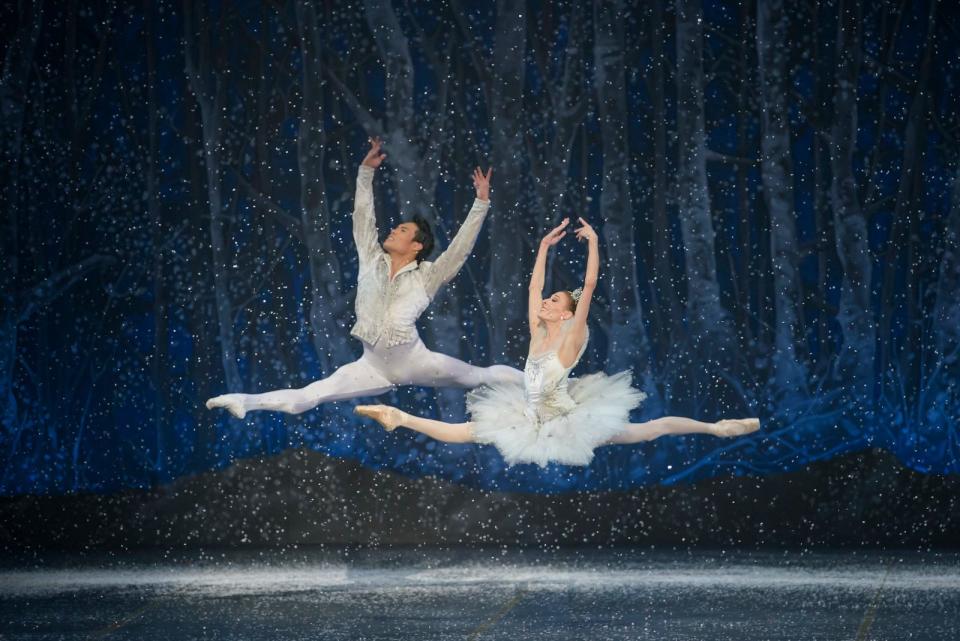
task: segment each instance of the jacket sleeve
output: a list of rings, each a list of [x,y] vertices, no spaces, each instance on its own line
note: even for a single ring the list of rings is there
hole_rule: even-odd
[[[378,239],[372,187],[374,168],[362,164],[358,171],[353,216],[353,234],[359,257],[361,269],[366,265],[377,258],[382,251]]]
[[[440,288],[457,274],[471,252],[481,229],[490,206],[490,202],[476,198],[467,217],[448,247],[432,264],[425,277],[425,288],[428,294],[432,299]]]

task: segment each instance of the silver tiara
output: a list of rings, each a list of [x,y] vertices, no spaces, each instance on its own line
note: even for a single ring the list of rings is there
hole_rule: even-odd
[[[579,287],[571,292],[570,291],[571,298],[572,298],[574,302],[578,302],[581,297],[583,289]]]

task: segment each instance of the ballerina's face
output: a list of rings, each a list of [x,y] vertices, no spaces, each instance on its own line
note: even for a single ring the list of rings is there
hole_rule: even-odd
[[[537,317],[541,320],[550,322],[567,320],[573,316],[573,300],[569,293],[565,291],[559,291],[544,299],[541,304]]]

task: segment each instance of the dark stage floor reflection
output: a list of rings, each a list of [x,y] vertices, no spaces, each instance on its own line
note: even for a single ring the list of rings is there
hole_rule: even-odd
[[[88,639],[342,639],[346,640],[475,639],[629,639],[739,641],[779,640],[902,639],[941,641],[960,636],[960,554],[897,552],[838,552],[832,553],[707,551],[673,552],[645,549],[591,550],[397,550],[299,549],[295,550],[51,555],[5,562],[0,571],[0,632],[5,640]]]

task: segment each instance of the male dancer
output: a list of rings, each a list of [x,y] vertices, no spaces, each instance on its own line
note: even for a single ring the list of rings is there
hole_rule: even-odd
[[[274,410],[294,414],[305,412],[321,403],[382,394],[402,385],[471,388],[484,384],[512,381],[522,384],[523,372],[501,364],[483,368],[428,350],[418,335],[415,323],[439,289],[456,275],[471,252],[489,207],[489,187],[492,168],[485,175],[478,167],[473,174],[476,198],[466,219],[447,249],[433,263],[424,260],[434,248],[432,232],[426,220],[416,217],[395,227],[381,245],[378,241],[372,189],[373,174],[387,156],[381,152],[382,140],[374,138],[358,172],[353,221],[353,232],[359,256],[358,285],[355,306],[357,320],[350,333],[363,343],[363,355],[359,360],[340,367],[330,376],[298,389],[286,389],[257,394],[232,393],[211,398],[205,403],[208,409],[222,407],[241,420],[250,410]]]

